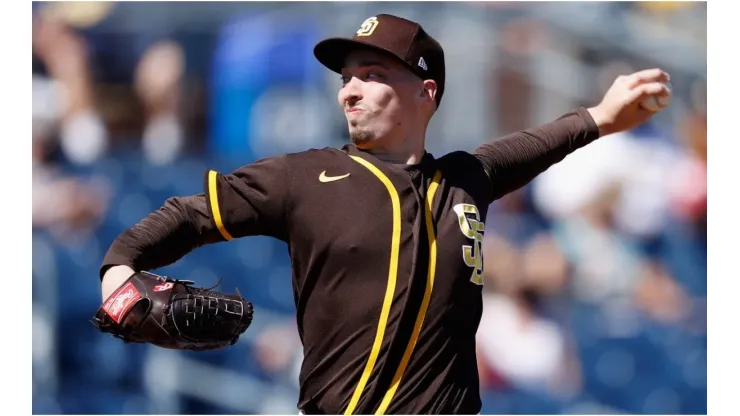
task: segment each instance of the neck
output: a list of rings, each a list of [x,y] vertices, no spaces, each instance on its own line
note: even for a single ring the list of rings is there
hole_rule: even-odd
[[[399,164],[414,165],[420,163],[425,153],[424,144],[424,135],[423,133],[417,137],[407,137],[396,140],[391,139],[378,141],[376,146],[364,150],[381,160],[387,163],[394,164]]]

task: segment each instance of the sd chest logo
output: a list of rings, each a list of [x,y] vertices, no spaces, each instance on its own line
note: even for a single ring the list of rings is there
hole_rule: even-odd
[[[463,245],[463,259],[466,265],[473,268],[473,270],[470,281],[477,285],[483,285],[483,256],[482,251],[483,235],[485,228],[478,209],[475,205],[462,203],[454,206],[453,209],[457,215],[458,219],[458,223],[461,231],[472,243],[471,245]]]

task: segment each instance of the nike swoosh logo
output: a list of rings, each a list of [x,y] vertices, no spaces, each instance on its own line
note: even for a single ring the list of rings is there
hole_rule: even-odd
[[[349,173],[339,176],[328,176],[326,175],[326,171],[323,171],[319,176],[319,181],[323,183],[333,182],[336,181],[349,177],[350,175]]]

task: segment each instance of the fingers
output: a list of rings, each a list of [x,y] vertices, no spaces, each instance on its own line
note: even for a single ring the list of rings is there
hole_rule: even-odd
[[[630,91],[629,102],[635,102],[643,99],[650,96],[668,96],[671,92],[667,85],[663,84],[659,82],[650,82],[638,86]]]
[[[654,68],[636,72],[626,76],[620,77],[622,81],[626,84],[627,88],[632,89],[643,84],[661,82],[670,82],[670,77],[668,73],[658,68]]]

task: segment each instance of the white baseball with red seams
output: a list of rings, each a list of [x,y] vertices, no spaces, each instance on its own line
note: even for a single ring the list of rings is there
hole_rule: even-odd
[[[652,112],[657,112],[662,110],[668,106],[671,100],[672,94],[672,88],[670,82],[664,83],[664,85],[668,87],[669,94],[662,96],[652,96],[648,97],[640,102],[641,107]]]

